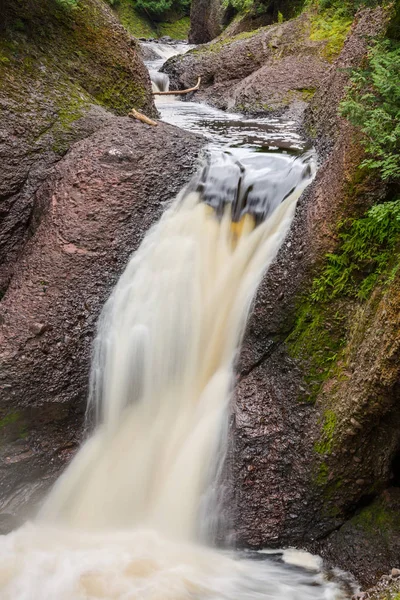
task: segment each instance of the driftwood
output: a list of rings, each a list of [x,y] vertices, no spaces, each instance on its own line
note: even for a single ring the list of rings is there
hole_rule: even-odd
[[[151,119],[139,112],[133,108],[132,108],[130,112],[128,114],[129,117],[134,118],[152,126],[157,126],[158,124],[157,122]]]
[[[193,87],[188,89],[183,90],[171,91],[165,91],[153,92],[153,95],[180,95],[189,93],[198,90],[200,86],[201,81],[201,77],[199,77],[196,86]]]

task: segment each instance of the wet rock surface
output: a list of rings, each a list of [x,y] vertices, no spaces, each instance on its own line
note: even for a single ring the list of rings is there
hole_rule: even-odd
[[[14,275],[0,306],[0,382],[1,386],[0,423],[0,505],[2,513],[19,514],[39,498],[74,452],[81,438],[87,391],[91,347],[95,325],[101,308],[132,252],[136,249],[147,230],[159,218],[166,205],[188,180],[195,166],[198,152],[204,142],[202,138],[164,124],[153,127],[125,118],[113,117],[111,122],[88,138],[80,142],[60,161],[35,194],[33,211],[34,231],[16,264]]]
[[[382,593],[390,582],[397,584],[397,594],[400,590],[400,488],[391,487],[386,490],[368,506],[360,509],[354,517],[348,521],[338,530],[329,535],[322,548],[322,555],[326,561],[343,569],[348,569],[350,564],[352,569],[357,571],[365,586],[375,584],[377,576],[381,576],[380,584]],[[373,598],[374,594],[370,591],[362,598]],[[388,565],[393,566],[388,575]]]
[[[12,276],[14,263],[34,227],[34,194],[47,177],[52,165],[58,161],[75,141],[86,137],[105,125],[111,116],[105,108],[123,115],[133,106],[152,115],[156,115],[149,77],[140,55],[137,43],[129,37],[105,3],[99,0],[84,0],[76,11],[66,3],[58,3],[51,0],[22,0],[17,3],[11,2],[3,3],[0,30],[1,55],[0,72],[0,294],[4,293]]]
[[[309,100],[331,66],[324,56],[325,42],[310,41],[310,22],[306,14],[300,17],[282,24],[275,24],[255,32],[239,35],[231,39],[222,38],[179,57],[171,58],[162,69],[170,76],[172,88],[189,88],[200,76],[202,80],[200,91],[196,92],[196,100],[203,101],[223,109],[233,109],[251,112],[281,111],[296,101],[305,103]]]
[[[359,182],[358,169],[362,156],[356,133],[347,123],[336,117],[333,106],[343,94],[347,80],[332,70],[311,105],[321,131],[329,112],[331,121],[326,124],[330,137],[325,150],[325,159],[314,181],[301,198],[292,228],[275,262],[263,280],[254,303],[242,350],[232,416],[232,444],[229,464],[233,470],[234,494],[238,509],[233,526],[240,546],[263,547],[292,545],[311,549],[333,557],[332,563],[351,571],[363,582],[368,583],[393,566],[393,556],[383,554],[375,563],[362,545],[354,543],[341,560],[340,550],[344,545],[346,521],[390,485],[393,478],[393,462],[400,446],[400,412],[398,406],[399,357],[398,318],[400,303],[398,276],[388,287],[377,287],[369,301],[362,306],[347,298],[341,299],[332,314],[321,311],[319,316],[323,335],[317,327],[314,336],[321,335],[320,346],[311,333],[309,345],[297,345],[300,325],[312,321],[313,315],[303,314],[314,278],[325,255],[337,246],[337,225],[343,218],[363,214],[373,202],[383,201],[385,187],[371,179]],[[360,15],[338,63],[358,66],[362,56],[360,43],[366,52],[366,32],[380,33],[386,24],[384,12],[379,9]],[[330,355],[325,335],[332,327],[335,311],[343,320],[341,334],[346,349],[344,354]],[[326,354],[332,362],[320,381],[318,367],[312,377],[312,360],[323,360]],[[323,101],[325,89],[336,90],[330,105]],[[353,553],[353,560],[344,559]]]

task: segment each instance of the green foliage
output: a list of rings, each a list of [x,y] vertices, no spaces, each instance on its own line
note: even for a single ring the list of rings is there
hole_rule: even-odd
[[[187,40],[189,32],[190,26],[190,17],[184,17],[172,23],[161,23],[157,24],[157,32],[160,37],[165,36],[169,36],[175,40]]]
[[[156,37],[156,33],[152,23],[147,17],[135,9],[132,0],[118,0],[117,4],[114,5],[114,9],[117,14],[119,19],[122,24],[130,34],[136,37],[140,37],[149,38]]]
[[[341,51],[345,39],[352,23],[352,17],[348,15],[346,11],[338,10],[334,8],[329,8],[321,11],[312,17],[310,39],[314,41],[327,41],[323,53],[328,60],[333,60]]]
[[[172,12],[176,14],[188,15],[190,11],[190,6],[191,0],[134,0],[134,7],[140,11],[141,11],[151,18],[159,19],[166,16],[167,14]]]
[[[223,6],[226,10],[229,6],[230,7],[234,8],[238,13],[242,13],[244,14],[249,12],[253,7],[253,0],[223,0]]]
[[[78,7],[79,1],[80,0],[56,0],[56,3],[63,8],[69,10],[75,9]]]
[[[375,7],[380,3],[379,0],[319,0],[318,3],[320,10],[333,10],[337,13],[343,16],[352,16],[360,9],[368,7]]]
[[[367,153],[367,157],[363,162],[361,166],[378,171],[383,180],[392,180],[400,178],[400,46],[398,42],[385,40],[374,45],[370,50],[365,67],[354,71],[351,76],[351,84],[347,90],[347,94],[340,106],[340,112],[354,125],[359,127],[364,134],[362,143]]]
[[[321,275],[314,280],[311,297],[314,302],[328,301],[338,297],[349,296],[364,300],[368,298],[380,275],[386,271],[390,264],[396,246],[400,238],[400,199],[373,206],[363,218],[357,219],[350,223],[348,221],[341,224],[339,237],[340,243],[336,253],[327,254],[326,263]]]

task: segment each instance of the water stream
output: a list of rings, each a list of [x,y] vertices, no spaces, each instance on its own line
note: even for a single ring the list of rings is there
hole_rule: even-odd
[[[290,227],[298,197],[314,175],[313,156],[289,125],[266,119],[248,120],[197,104],[169,99],[158,104],[163,119],[206,135],[211,140],[197,174],[172,203],[135,252],[105,306],[99,321],[92,367],[88,416],[95,424],[93,432],[47,498],[36,521],[0,539],[0,596],[2,600],[331,600],[343,597],[337,584],[326,579],[319,560],[296,550],[255,555],[219,550],[204,542],[208,535],[207,516],[220,509],[209,492],[217,466],[223,459],[223,431],[234,378],[234,366],[248,314],[259,281],[276,255]]]

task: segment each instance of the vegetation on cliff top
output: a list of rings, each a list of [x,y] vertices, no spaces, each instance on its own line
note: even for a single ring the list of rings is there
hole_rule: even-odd
[[[342,102],[340,108],[341,114],[362,131],[363,135],[361,142],[366,151],[367,156],[361,164],[361,167],[377,170],[381,176],[383,180],[395,180],[400,178],[400,43],[396,40],[386,40],[375,42],[370,48],[368,56],[363,67],[354,71],[351,75],[351,84],[348,89],[346,97]]]
[[[190,26],[190,21],[189,16],[191,0],[106,0],[112,7],[118,16],[121,22],[132,36],[148,38],[159,37],[167,35],[174,39],[187,39]],[[73,2],[77,0],[59,0],[62,1]]]
[[[140,38],[153,38],[167,36],[179,40],[187,40],[190,26],[190,20],[188,16],[182,16],[172,13],[166,16],[164,20],[160,21],[153,18],[145,11],[140,11],[135,5],[132,0],[115,0],[112,5],[114,11],[125,28],[131,35]]]

